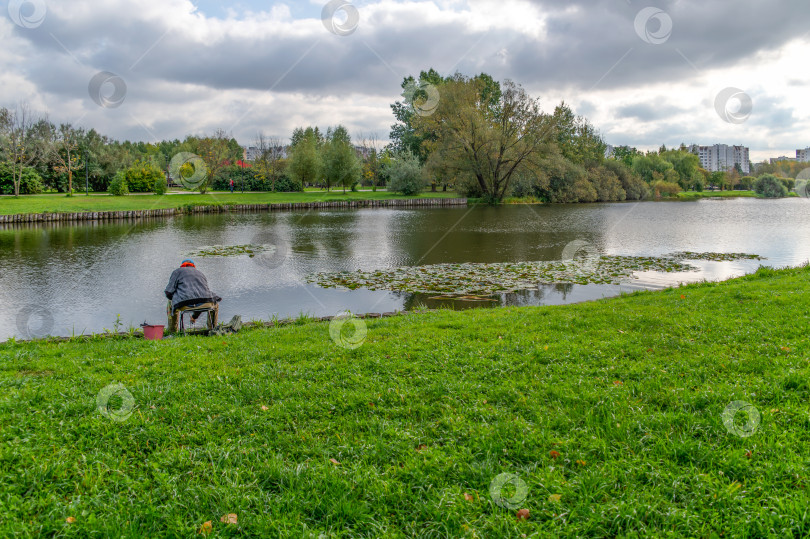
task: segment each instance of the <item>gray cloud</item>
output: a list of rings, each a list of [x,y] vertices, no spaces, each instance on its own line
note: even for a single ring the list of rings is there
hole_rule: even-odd
[[[139,117],[159,137],[180,136],[193,129],[210,129],[255,108],[235,129],[243,139],[258,128],[286,134],[297,113],[317,115],[299,122],[343,121],[355,129],[373,130],[385,136],[392,119],[386,108],[377,115],[357,112],[364,100],[398,100],[402,77],[433,66],[445,75],[458,70],[470,75],[484,71],[498,79],[511,78],[532,89],[556,90],[581,99],[580,112],[597,111],[599,107],[591,92],[630,89],[641,94],[637,101],[614,107],[615,119],[632,118],[642,122],[658,122],[687,111],[642,89],[656,85],[681,83],[701,77],[705,72],[742,65],[761,53],[775,50],[809,33],[810,9],[805,0],[738,0],[732,5],[722,0],[685,0],[643,3],[608,0],[535,0],[531,3],[546,20],[536,36],[504,25],[473,26],[441,10],[431,3],[397,7],[396,13],[360,3],[361,23],[356,33],[343,37],[328,33],[318,20],[300,21],[262,20],[224,21],[183,13],[180,1],[167,2],[165,15],[134,0],[92,4],[76,0],[74,9],[51,8],[42,27],[24,30],[4,20],[4,43],[25,60],[4,60],[4,70],[24,77],[53,105],[52,118],[60,114],[57,104],[74,103],[116,137],[148,138],[131,116]],[[126,103],[115,114],[99,110],[86,93],[89,79],[101,69],[117,73],[128,83]],[[633,29],[635,16],[650,3],[659,7],[672,19],[672,34],[659,45],[644,42]],[[795,118],[788,103],[756,103],[757,109],[771,116],[751,119],[751,125],[786,124]],[[3,105],[21,98],[6,89],[0,96]],[[260,96],[278,98],[287,107],[279,111]],[[185,109],[189,126],[178,125],[175,116]],[[483,8],[481,2],[469,2],[470,17]],[[808,82],[793,77],[789,85],[803,88]],[[667,125],[679,134],[693,126]],[[659,126],[647,132],[658,136]]]

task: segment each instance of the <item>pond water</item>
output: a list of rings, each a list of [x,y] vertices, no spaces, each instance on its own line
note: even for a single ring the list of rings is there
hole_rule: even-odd
[[[219,311],[222,322],[239,313],[244,320],[294,317],[304,313],[319,317],[347,310],[357,313],[405,310],[419,305],[464,308],[498,305],[560,304],[595,299],[641,288],[651,289],[704,279],[719,280],[753,271],[761,264],[778,267],[801,264],[810,258],[810,201],[802,199],[763,200],[742,198],[701,200],[693,202],[651,202],[568,205],[391,209],[368,209],[186,216],[160,220],[107,223],[0,225],[0,338],[91,333],[115,328],[118,319],[122,329],[145,322],[165,324],[164,288],[169,276],[187,254],[206,246],[274,243],[280,247],[274,254],[196,257],[197,267],[205,273],[213,291],[224,298]],[[691,262],[700,270],[675,273],[645,272],[621,285],[538,285],[537,289],[499,295],[496,303],[428,299],[435,295],[384,291],[326,289],[305,281],[314,272],[385,269],[403,266],[464,262],[560,261],[565,246],[576,240],[587,242],[604,255],[660,256],[678,251],[744,252],[768,257],[765,261]]]

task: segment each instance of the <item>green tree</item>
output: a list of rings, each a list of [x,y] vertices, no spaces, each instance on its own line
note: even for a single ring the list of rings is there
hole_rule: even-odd
[[[632,167],[635,173],[639,175],[646,183],[651,183],[657,179],[664,179],[668,170],[673,170],[674,166],[658,154],[653,151],[644,155],[634,157]]]
[[[595,129],[584,117],[575,115],[567,103],[563,102],[555,108],[552,120],[554,127],[554,139],[562,155],[571,162],[580,165],[593,166],[602,162],[607,146]]]
[[[541,161],[552,149],[552,125],[549,117],[541,112],[537,100],[529,96],[524,89],[510,81],[503,83],[498,104],[482,101],[481,96],[486,90],[485,83],[480,78],[472,79],[458,75],[441,85],[441,98],[433,114],[415,117],[414,122],[417,135],[434,134],[436,140],[428,142],[429,150],[436,152],[449,171],[473,180],[484,196],[493,201],[501,201],[509,190],[509,184],[515,174],[527,170],[537,170]]]
[[[288,165],[288,171],[293,180],[300,182],[304,187],[308,183],[313,183],[320,180],[322,171],[322,160],[319,149],[319,142],[317,129],[308,128],[306,130],[299,128],[294,131],[291,144]],[[327,182],[327,191],[330,186]]]
[[[624,146],[617,146],[613,148],[613,159],[623,162],[626,166],[631,167],[633,164],[634,157],[644,155],[634,147]]]
[[[423,190],[425,183],[423,176],[423,170],[418,158],[408,151],[403,153],[398,154],[390,166],[389,173],[390,177],[388,190],[411,196],[418,194]]]
[[[765,174],[757,179],[754,183],[754,189],[756,193],[767,198],[779,198],[787,196],[788,192],[787,188],[780,180],[780,179],[772,174]]]
[[[24,174],[37,157],[37,151],[40,147],[32,138],[33,128],[36,121],[27,103],[22,103],[13,110],[9,110],[5,108],[0,109],[0,148],[10,165],[12,173],[11,177],[14,197],[19,196]],[[25,190],[36,189],[41,189],[41,179],[34,179],[28,171],[28,186]]]
[[[438,133],[426,130],[423,123],[421,130],[417,131],[416,122],[420,115],[431,115],[442,98],[442,86],[447,82],[454,80],[454,76],[444,78],[435,70],[431,68],[427,71],[422,71],[417,79],[411,76],[405,77],[401,85],[403,101],[398,101],[391,105],[392,111],[397,121],[391,128],[389,137],[391,150],[396,153],[408,151],[419,157],[421,163],[425,163],[429,157],[433,147],[430,143],[436,141]],[[499,83],[485,72],[473,78],[480,91],[481,106],[490,110],[492,114],[496,113],[501,97],[501,88]]]
[[[698,170],[700,167],[700,161],[698,156],[687,151],[679,150],[670,150],[660,154],[662,158],[672,164],[675,171],[678,175],[677,183],[685,190],[695,189],[696,185],[701,182],[702,178]]]
[[[626,193],[617,175],[607,167],[601,166],[592,167],[588,172],[588,178],[596,191],[597,195],[597,200],[601,202],[616,201],[622,201],[626,199]]]
[[[648,184],[627,165],[622,161],[609,159],[602,165],[616,175],[625,191],[627,200],[642,200],[648,197],[650,193]]]
[[[345,195],[346,187],[350,188],[356,183],[360,181],[362,176],[362,169],[360,161],[351,143],[351,139],[345,126],[339,125],[334,128],[328,128],[326,142],[323,148],[323,174],[327,184],[327,188],[331,185],[341,185]]]
[[[72,196],[72,187],[73,171],[78,169],[83,166],[79,152],[79,144],[82,134],[79,130],[74,129],[70,124],[61,124],[59,130],[55,132],[56,137],[52,145],[52,155],[56,158],[57,164],[54,168],[57,172],[66,173],[68,177],[67,196]]]
[[[197,188],[201,194],[205,193],[213,183],[215,178],[221,169],[241,158],[242,150],[240,146],[228,136],[224,130],[218,128],[213,135],[201,138],[196,141],[196,153],[205,163],[207,172],[204,181],[200,182]]]

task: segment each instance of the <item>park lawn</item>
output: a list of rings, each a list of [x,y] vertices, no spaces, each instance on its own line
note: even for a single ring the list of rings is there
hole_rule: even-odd
[[[307,321],[277,328],[248,328],[226,337],[186,337],[157,342],[131,338],[0,344],[0,536],[190,537],[209,520],[215,537],[469,537],[576,536],[803,537],[810,534],[810,347],[808,343],[810,268],[760,271],[725,283],[705,283],[575,305],[431,312],[365,321],[368,335],[357,349],[340,348],[330,338],[329,323]],[[115,421],[96,410],[98,392],[113,382],[126,386],[135,408]],[[521,502],[510,485],[500,492],[513,506],[496,505],[488,489],[501,473],[516,474],[529,490]],[[733,401],[747,401],[761,413],[761,423],[747,425],[744,413],[727,430],[720,416]],[[123,401],[113,396],[108,405],[114,413]],[[516,519],[518,509],[528,509],[529,520]],[[235,525],[219,521],[232,512]]]
[[[425,192],[419,195],[407,196],[384,191],[346,192],[335,190],[328,193],[324,191],[315,191],[284,193],[258,192],[243,193],[211,192],[203,195],[191,193],[173,194],[159,196],[152,194],[134,194],[118,197],[104,194],[87,196],[83,194],[75,194],[68,198],[64,194],[26,195],[16,198],[9,196],[0,197],[0,214],[14,214],[37,213],[119,211],[177,208],[189,205],[263,204],[276,203],[354,200],[408,199],[419,198],[451,198],[460,197],[456,192]]]
[[[691,200],[703,198],[718,198],[741,197],[759,197],[754,191],[746,190],[733,190],[731,191],[704,191],[700,192],[692,191],[686,191],[678,193],[678,198],[687,200]]]

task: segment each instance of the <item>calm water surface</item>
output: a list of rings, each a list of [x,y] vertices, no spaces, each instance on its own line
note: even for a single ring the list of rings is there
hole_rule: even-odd
[[[356,210],[192,216],[144,222],[94,223],[73,225],[35,224],[24,226],[0,225],[0,339],[44,332],[60,336],[113,329],[118,314],[124,329],[144,322],[165,323],[165,299],[162,292],[171,272],[186,254],[203,246],[263,243],[266,234],[274,234],[284,246],[276,257],[197,257],[197,266],[205,273],[214,292],[225,298],[220,307],[221,320],[239,313],[244,319],[297,316],[303,312],[318,316],[331,315],[346,309],[359,313],[404,310],[421,303],[433,307],[440,303],[423,295],[363,290],[341,291],[304,283],[307,275],[320,271],[364,270],[452,262],[504,262],[560,259],[565,245],[574,240],[586,240],[604,254],[629,255],[662,255],[678,251],[746,252],[767,256],[767,261],[699,262],[700,271],[674,274],[645,273],[623,286],[539,285],[537,290],[501,295],[498,305],[558,304],[595,299],[641,288],[658,288],[701,279],[720,280],[752,271],[760,264],[778,267],[799,264],[810,259],[810,201],[803,199],[761,200],[753,199],[721,199],[692,202],[651,202],[580,205]],[[481,303],[450,302],[456,308],[478,307]]]

